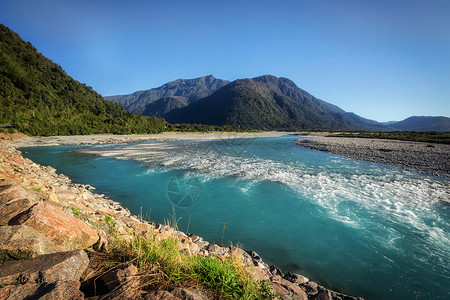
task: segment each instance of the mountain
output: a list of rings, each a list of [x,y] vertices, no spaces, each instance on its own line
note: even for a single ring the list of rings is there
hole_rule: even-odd
[[[294,82],[286,78],[280,78],[270,75],[265,75],[251,79],[239,79],[219,89],[210,95],[185,107],[169,111],[163,116],[169,123],[190,123],[220,125],[230,125],[263,130],[373,130],[384,130],[384,126],[374,121],[365,119],[351,113],[346,112],[336,106],[316,98],[310,94],[296,86]]]
[[[156,116],[160,117],[172,109],[184,107],[192,103],[213,93],[213,92],[229,83],[229,81],[218,79],[211,75],[192,79],[179,79],[165,84],[160,87],[137,92],[127,95],[122,95],[105,97],[105,99],[114,102],[124,105],[128,111],[132,112],[138,115]]]
[[[384,122],[379,122],[382,124],[388,126],[398,122],[399,121],[388,121]]]
[[[412,116],[402,121],[390,123],[389,126],[397,130],[410,131],[433,131],[450,132],[450,118],[442,116]]]

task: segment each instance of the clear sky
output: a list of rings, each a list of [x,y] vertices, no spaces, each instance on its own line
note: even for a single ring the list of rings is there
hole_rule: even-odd
[[[0,0],[0,21],[30,42],[43,54],[62,66],[72,77],[91,86],[104,96],[129,93],[158,86],[179,78],[193,78],[211,74],[218,78],[232,80],[270,74],[291,79],[300,87],[321,99],[339,106],[343,109],[377,121],[400,120],[412,115],[440,115],[450,117],[450,0],[276,0],[179,1],[51,0]]]

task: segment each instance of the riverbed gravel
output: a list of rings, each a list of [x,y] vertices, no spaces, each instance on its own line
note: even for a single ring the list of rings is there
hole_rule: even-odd
[[[450,177],[450,145],[430,143],[402,141],[381,139],[357,138],[350,138],[315,136],[313,137],[307,137],[296,140],[296,144],[302,147],[306,148],[349,157],[355,159],[397,166],[409,170],[414,170],[418,172],[423,172],[439,176]]]

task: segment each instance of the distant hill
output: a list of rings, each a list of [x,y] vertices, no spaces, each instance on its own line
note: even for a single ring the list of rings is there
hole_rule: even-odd
[[[220,125],[230,125],[263,130],[385,130],[386,128],[381,124],[344,111],[336,106],[316,98],[310,94],[296,86],[294,82],[286,78],[278,78],[269,74],[251,79],[243,79],[237,80],[219,89],[209,96],[199,100],[185,107],[169,111],[164,116],[169,123],[190,123]]]
[[[106,133],[128,134],[133,133],[155,133],[163,131],[168,124],[162,119],[137,116],[125,110],[123,106],[107,101],[90,87],[75,80],[68,76],[61,67],[42,55],[29,43],[24,42],[20,36],[0,23],[0,125],[9,124],[14,124],[14,128],[24,133],[35,135],[60,135]]]
[[[396,130],[411,131],[431,131],[450,132],[450,118],[441,116],[412,116],[402,121],[389,123],[391,124],[388,125]]]
[[[218,79],[211,75],[192,79],[179,79],[165,84],[160,87],[136,92],[131,94],[105,97],[105,99],[114,102],[124,105],[128,111],[132,112],[138,115],[156,116],[160,117],[169,111],[174,108],[180,108],[192,103],[213,93],[213,92],[229,83],[229,81]]]

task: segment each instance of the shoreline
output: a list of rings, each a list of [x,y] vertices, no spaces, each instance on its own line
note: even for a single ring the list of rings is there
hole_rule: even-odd
[[[361,138],[334,137],[316,136],[314,137],[306,137],[298,139],[295,142],[298,146],[310,149],[344,156],[359,160],[367,161],[400,167],[406,170],[411,170],[425,173],[437,176],[450,177],[450,145],[442,144],[419,142],[379,139]]]
[[[83,145],[106,144],[135,143],[165,141],[188,140],[211,140],[226,139],[249,138],[279,137],[296,133],[292,132],[263,131],[265,132],[215,132],[207,133],[173,132],[168,132],[157,134],[135,135],[85,135],[63,136],[35,137],[31,137],[13,142],[14,146],[18,148],[23,147],[54,146],[65,145]]]

